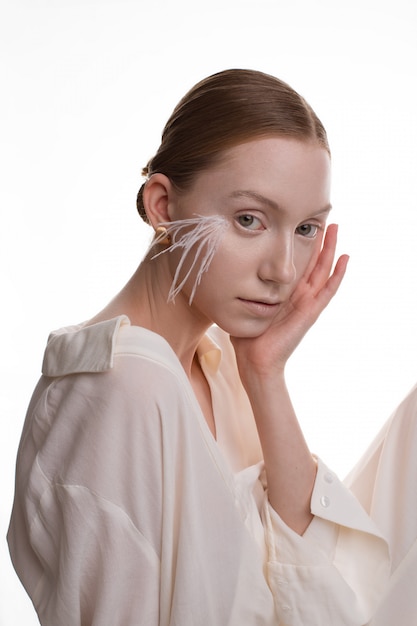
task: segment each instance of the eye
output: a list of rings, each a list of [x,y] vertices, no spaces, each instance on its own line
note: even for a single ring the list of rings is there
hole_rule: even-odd
[[[299,234],[304,237],[309,238],[315,238],[319,230],[319,226],[312,224],[303,224],[296,229],[296,233]]]
[[[256,217],[250,214],[241,214],[235,218],[239,225],[246,229],[251,230],[261,230],[263,227],[261,221]]]

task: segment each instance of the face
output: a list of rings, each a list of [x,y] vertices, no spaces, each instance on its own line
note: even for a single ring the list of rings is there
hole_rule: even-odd
[[[257,337],[268,328],[282,303],[289,298],[312,258],[320,249],[330,205],[330,158],[325,149],[318,145],[280,137],[272,137],[254,140],[230,149],[223,160],[214,167],[198,175],[191,189],[177,197],[170,205],[170,218],[174,220],[194,218],[197,214],[205,216],[223,215],[229,223],[208,270],[203,275],[191,305],[196,315],[218,325],[234,337]],[[188,297],[192,287],[192,279],[185,284],[181,297]],[[172,256],[173,265],[179,257]]]

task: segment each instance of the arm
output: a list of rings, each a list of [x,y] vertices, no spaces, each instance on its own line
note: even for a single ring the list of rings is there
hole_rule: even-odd
[[[134,491],[144,474],[132,470],[131,456],[136,451],[132,428],[138,417],[126,404],[126,386],[122,381],[111,384],[112,372],[57,379],[55,385],[50,379],[38,389],[31,404],[21,443],[18,461],[15,503],[9,533],[9,543],[14,566],[37,610],[41,623],[46,626],[92,624],[111,626],[145,623],[151,625],[159,624],[160,594],[160,556],[148,523],[140,524],[133,506]],[[159,444],[156,436],[148,442],[144,463],[152,474],[152,494],[157,502],[155,470],[149,450]],[[159,514],[155,505],[153,515],[149,517],[157,535]],[[131,477],[132,489],[127,489]]]
[[[310,511],[310,502],[316,474],[316,464],[308,448],[290,400],[283,375],[270,380],[259,380],[251,384],[249,395],[254,412],[264,457],[267,479],[270,504],[288,526],[298,533],[303,534],[313,517]]]
[[[331,274],[337,239],[337,227],[333,225],[328,228],[323,247],[318,257],[314,258],[289,299],[283,306],[270,328],[258,338],[232,338],[241,379],[251,403],[263,451],[268,485],[269,500],[273,508],[288,525],[299,534],[303,533],[311,521],[310,503],[316,472],[316,464],[310,453],[295,414],[285,383],[285,368],[287,360],[304,335],[336,293],[345,273],[348,257],[341,256]]]

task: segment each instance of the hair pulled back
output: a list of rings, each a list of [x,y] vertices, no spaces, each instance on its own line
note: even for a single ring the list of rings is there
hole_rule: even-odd
[[[148,177],[155,173],[163,173],[179,191],[190,187],[196,175],[216,163],[221,157],[224,151],[239,144],[259,137],[275,135],[310,141],[316,141],[330,153],[325,129],[308,103],[286,83],[268,74],[252,70],[232,69],[214,74],[196,84],[178,103],[163,130],[161,144],[156,154],[142,171],[142,175]],[[144,182],[137,195],[137,209],[142,218],[148,222],[143,203]]]

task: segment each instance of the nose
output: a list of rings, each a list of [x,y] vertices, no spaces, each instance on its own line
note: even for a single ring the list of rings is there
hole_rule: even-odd
[[[259,277],[264,281],[269,281],[281,284],[289,285],[296,279],[296,270],[294,262],[294,242],[292,237],[281,237],[278,242],[275,238],[266,251],[259,270]]]

